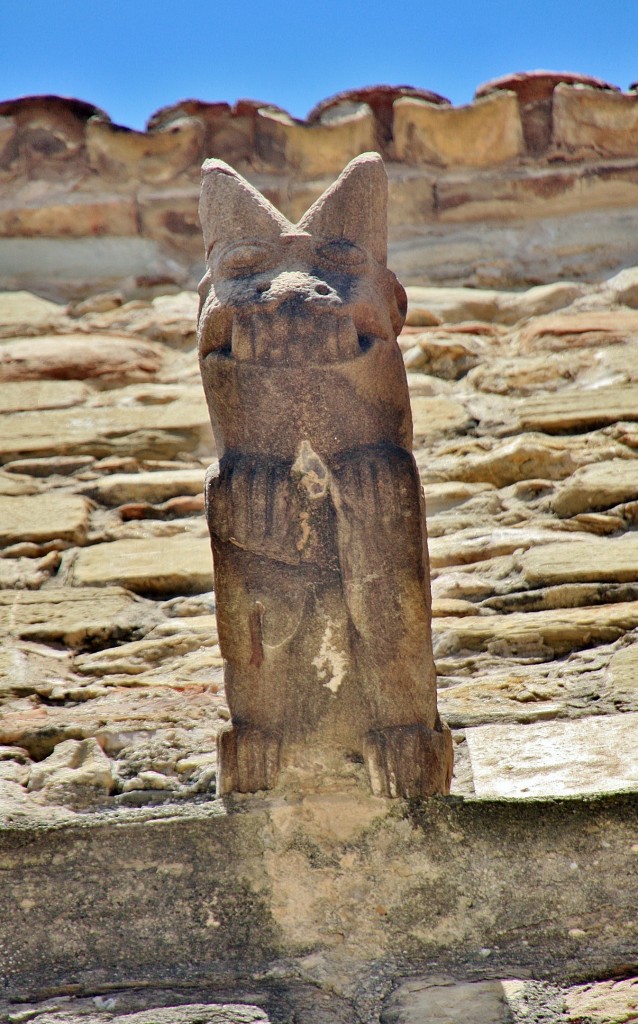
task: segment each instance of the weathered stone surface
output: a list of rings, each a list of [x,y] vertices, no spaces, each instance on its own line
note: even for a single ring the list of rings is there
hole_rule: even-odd
[[[536,549],[556,540],[556,532],[530,527],[506,528],[508,527],[486,529],[479,526],[457,529],[453,537],[444,536],[434,536],[430,543],[431,567],[437,568],[481,561],[530,549]],[[563,539],[569,543],[575,535],[571,534]],[[585,541],[589,539],[583,534],[581,538]]]
[[[51,494],[46,496],[46,504],[40,496],[12,497],[0,496],[0,548],[21,541],[32,541],[39,544],[58,539],[61,547],[83,543],[88,529],[89,511],[89,504],[85,498],[72,495]]]
[[[138,231],[135,203],[132,197],[122,195],[69,193],[65,190],[48,189],[45,194],[31,198],[27,185],[23,199],[20,194],[11,201],[0,202],[0,237],[80,237],[108,235],[115,236],[134,236]]]
[[[635,581],[638,577],[638,541],[630,534],[620,539],[592,539],[586,543],[557,543],[547,544],[534,550],[529,550],[520,556],[521,567],[525,578],[529,585],[551,585],[559,583],[618,581]]]
[[[386,1001],[382,1016],[383,1024],[416,1024],[421,1021],[431,1024],[500,1024],[508,1024],[511,1020],[506,997],[501,982],[497,980],[461,983],[445,978],[430,978],[403,982]]]
[[[500,487],[526,480],[561,480],[570,476],[581,464],[625,454],[626,450],[606,439],[590,438],[590,444],[584,447],[580,439],[547,437],[540,434],[522,433],[510,439],[494,442],[481,440],[477,443],[461,442],[458,450],[451,454],[446,454],[429,467],[439,478],[488,483]],[[532,398],[524,407],[534,403]],[[559,404],[557,398],[555,403],[557,410]]]
[[[96,117],[87,122],[86,137],[87,154],[90,165],[108,180],[125,181],[132,179],[154,184],[170,181],[183,172],[198,167],[203,157],[203,125],[195,118],[185,118],[174,120],[166,128],[147,133],[133,131]]]
[[[478,796],[529,798],[587,793],[612,792],[624,789],[638,789],[638,764],[626,754],[634,749],[638,732],[638,713],[608,716],[596,716],[576,721],[504,726],[496,725],[468,729],[466,735],[471,757],[475,790]]]
[[[202,616],[203,622],[198,624],[199,628],[171,636],[150,638],[110,648],[94,653],[76,657],[73,664],[74,670],[82,674],[101,677],[115,675],[137,677],[163,663],[204,647],[218,644],[215,619],[211,616]],[[221,658],[217,649],[217,656],[215,660],[207,659],[208,668],[221,667]],[[185,682],[177,668],[180,677],[175,682]]]
[[[399,86],[378,85],[346,90],[319,102],[308,112],[307,119],[309,123],[321,122],[325,123],[342,116],[365,103],[372,111],[377,121],[377,131],[381,142],[386,144],[392,141],[393,129],[393,104],[398,98],[407,96],[435,104],[450,106],[450,101],[439,94],[426,89],[421,89],[410,86]]]
[[[30,696],[37,694],[48,696],[68,678],[72,654],[67,650],[61,650],[44,643],[18,640],[13,635],[4,635],[0,652],[0,702],[4,703],[14,696]]]
[[[524,152],[524,141],[516,96],[501,92],[468,106],[456,108],[439,106],[410,98],[399,98],[394,105],[394,146],[398,160],[410,163],[429,163],[439,166],[462,166],[485,167],[513,160]]]
[[[74,411],[62,410],[17,413],[5,419],[0,437],[0,460],[6,462],[26,456],[51,456],[62,453],[68,454],[104,456],[123,452],[149,458],[170,457],[178,453],[197,450],[201,446],[208,452],[214,447],[203,398],[198,402],[182,400],[171,401],[161,394],[157,403],[152,402],[153,394],[145,396],[152,401],[136,400],[135,394],[130,394],[127,404],[106,406],[82,406]]]
[[[638,307],[638,268],[634,267],[629,267],[624,269],[605,282],[603,287],[603,291],[608,291],[615,302],[634,308]]]
[[[220,646],[226,662],[225,683],[234,725],[220,738],[220,793],[272,788],[286,771],[315,785],[317,776],[350,777],[353,756],[366,762],[373,793],[392,797],[448,792],[452,761],[452,740],[437,715],[435,673],[430,644],[430,607],[423,500],[413,457],[408,388],[397,339],[407,307],[403,290],[386,266],[386,177],[380,157],[369,152],[351,163],[294,226],[245,180],[220,160],[205,163],[200,206],[208,268],[200,289],[199,350],[202,377],[220,452],[219,471],[206,477],[207,515],[214,555]],[[377,538],[374,549],[367,544],[371,529]],[[383,614],[383,641],[378,632],[379,614]],[[294,679],[294,691],[281,683]]]
[[[520,973],[563,978],[609,977],[618,964],[631,962],[636,942],[635,793],[569,801],[498,800],[429,801],[406,809],[350,794],[310,794],[292,801],[242,800],[239,814],[218,803],[188,809],[174,804],[119,815],[91,815],[47,831],[26,814],[1,829],[0,846],[7,896],[30,926],[15,930],[15,919],[0,918],[0,942],[12,951],[5,959],[4,997],[20,1000],[12,1012],[34,1011],[24,1000],[44,991],[59,992],[72,976],[90,995],[83,1007],[92,1020],[149,1007],[148,995],[156,996],[145,1024],[164,1019],[156,1014],[168,981],[173,999],[237,999],[272,1008],[272,1020],[328,1021],[332,1024],[380,1020],[382,995],[431,964],[440,976],[456,976],[462,963],[465,977],[494,980]],[[532,982],[522,1006],[541,1020],[543,1005],[554,1012],[544,1016],[554,1024],[563,1005],[551,999],[556,986],[548,986],[545,1004],[535,1002]],[[300,969],[315,996],[340,994],[336,1007],[327,1002],[294,1004]],[[224,995],[210,983],[212,971],[224,977]],[[172,928],[156,928],[170,903]],[[517,987],[513,982],[502,989],[513,1006]],[[52,918],[59,928],[53,950],[50,939]],[[108,984],[109,989],[96,1005],[94,992]],[[125,983],[133,977],[142,988],[139,994]],[[107,996],[118,1000],[116,1006],[104,1007]],[[196,1020],[214,1019],[198,1009]],[[176,1024],[196,1024],[188,1015]]]
[[[581,87],[575,88],[566,84],[559,84],[553,93],[553,143],[557,148],[569,151],[589,150],[597,156],[615,157],[634,156],[638,150],[638,95]]]
[[[598,347],[608,345],[616,345],[628,340],[635,340],[638,333],[638,312],[631,310],[619,310],[600,312],[594,310],[585,312],[559,312],[540,317],[521,328],[518,338],[522,351],[559,351],[564,348]]]
[[[0,393],[0,414],[40,409],[62,408],[82,404],[90,395],[90,389],[80,381],[38,380],[37,382],[27,381],[11,382],[3,381]],[[0,377],[2,372],[0,362]]]
[[[609,665],[609,670],[614,690],[620,693],[632,696],[638,691],[638,644],[634,643],[617,652],[612,658]]]
[[[629,1024],[638,1019],[638,978],[628,978],[623,980],[614,980],[591,983],[569,989],[566,994],[566,1018],[569,1024],[581,1024],[585,1022],[593,1024]]]
[[[487,361],[471,370],[469,379],[472,385],[483,392],[514,396],[525,396],[544,391],[549,393],[560,390],[570,385],[585,372],[592,368],[591,352],[563,352],[500,359],[493,362]],[[622,378],[617,382],[624,383]]]
[[[151,278],[193,285],[200,256],[197,239],[196,186],[201,158],[207,154],[227,160],[244,172],[294,219],[309,204],[296,193],[311,190],[314,199],[339,164],[371,147],[392,161],[392,244],[403,251],[393,267],[416,284],[435,280],[489,287],[499,282],[513,288],[570,277],[592,279],[637,262],[635,210],[638,189],[635,98],[588,76],[557,72],[510,75],[477,91],[477,102],[454,110],[438,95],[404,86],[367,87],[321,102],[305,123],[268,104],[244,100],[235,105],[185,100],[152,116],[147,132],[134,132],[113,124],[94,107],[94,115],[69,113],[68,101],[44,96],[2,117],[0,172],[6,185],[0,216],[5,231],[14,233],[0,249],[0,272],[7,287],[46,288],[46,294],[82,298],[99,279],[104,289]]]
[[[606,509],[623,502],[634,501],[638,498],[638,461],[617,459],[582,467],[566,480],[553,499],[553,507],[560,516],[572,516],[588,510]]]
[[[553,432],[590,429],[594,427],[625,420],[634,421],[638,419],[638,386],[604,386],[589,390],[563,390],[559,394],[529,398],[520,406],[519,417],[520,426],[526,429]]]
[[[535,287],[522,292],[510,292],[473,288],[465,288],[412,286],[407,288],[408,304],[407,324],[419,326],[424,313],[428,313],[448,324],[474,320],[510,324],[514,324],[526,318],[540,316],[569,305],[584,293],[584,286],[575,283],[559,282]]]
[[[169,537],[148,538],[141,540],[122,540],[104,544],[95,544],[80,551],[73,566],[73,580],[79,586],[104,586],[119,583],[136,592],[155,595],[194,594],[210,591],[212,586],[212,567],[210,561],[210,545],[207,537],[197,537],[190,535],[177,535]]]
[[[489,725],[532,727],[588,722],[597,737],[606,720],[638,714],[638,572],[635,555],[638,349],[637,341],[638,177],[634,156],[607,159],[581,147],[556,164],[549,149],[553,81],[517,90],[527,156],[490,168],[390,165],[392,263],[416,285],[408,327],[399,340],[404,356],[426,337],[408,381],[416,429],[415,457],[426,491],[431,549],[440,713],[454,729],[457,770],[451,793],[466,800],[421,808],[472,814],[473,776],[465,733]],[[1,167],[4,223],[23,235],[0,240],[2,279],[47,294],[87,300],[65,308],[12,294],[8,303],[32,302],[31,313],[0,326],[4,348],[43,333],[58,352],[68,336],[150,342],[159,359],[142,383],[120,388],[118,379],[10,382],[0,389],[3,498],[39,500],[44,522],[49,499],[92,498],[88,545],[105,556],[124,540],[137,553],[156,545],[155,573],[179,533],[201,542],[200,572],[211,563],[196,515],[201,499],[201,457],[213,450],[198,383],[194,339],[197,263],[196,166],[165,183],[139,184],[134,175],[110,183],[83,163],[83,120],[70,129],[57,116],[30,126],[27,114],[3,136],[20,156]],[[520,963],[536,977],[604,979],[636,955],[627,901],[636,893],[628,804],[623,813],[626,861],[612,865],[607,817],[591,861],[581,855],[602,803],[576,795],[493,805],[490,836],[458,835],[439,851],[430,816],[427,829],[428,875],[420,875],[413,819],[385,837],[373,875],[359,871],[357,842],[329,846],[365,814],[365,769],[350,765],[358,799],[304,806],[296,820],[289,797],[276,813],[285,826],[281,842],[269,831],[250,872],[269,871],[259,892],[275,892],[276,921],[304,947],[303,975],[313,977],[312,998],[277,989],[254,1001],[273,1019],[370,1020],[400,1006],[378,998],[428,965],[473,979],[511,977]],[[113,588],[79,586],[73,572],[86,550],[56,536],[41,542],[21,535],[3,549],[0,572],[0,815],[18,822],[38,821],[38,831],[17,837],[21,878],[52,822],[79,820],[84,827],[75,870],[64,866],[64,907],[72,938],[82,924],[67,887],[87,873],[88,826],[97,814],[104,845],[110,823],[182,815],[189,802],[211,800],[216,780],[216,737],[228,721],[212,592],[189,596],[162,588],[150,602]],[[266,174],[255,147],[258,104],[213,112],[186,104],[163,118],[196,117],[205,125],[206,153],[234,153],[271,202],[299,216],[327,183],[289,167]],[[112,785],[28,788],[28,780],[67,742],[93,744]],[[566,1019],[574,989],[512,979],[501,984],[514,1021]],[[193,980],[198,916],[211,891],[203,886],[164,978]],[[458,911],[450,925],[448,903],[437,905],[442,863],[461,872]],[[244,961],[246,935],[258,932],[253,900],[243,889],[231,912],[247,911],[231,962]],[[79,1016],[122,1016],[150,1004],[128,990],[111,1010],[88,999]],[[374,112],[375,146],[392,153],[392,110],[382,95]],[[122,858],[110,853],[117,870],[104,912],[114,914],[114,942],[121,936]],[[367,523],[366,551],[375,552],[406,509]],[[91,993],[114,982],[108,946],[85,982]],[[232,915],[202,941],[204,972],[226,939]],[[575,1019],[625,1013],[595,997],[574,1007]],[[499,909],[486,925],[486,872],[496,871]],[[58,948],[48,943],[42,969],[28,956],[25,973],[40,984]],[[445,969],[443,946],[454,928],[468,940]],[[543,866],[536,891],[518,918],[510,918],[512,903],[536,884],[533,863]],[[357,111],[342,105],[326,112],[320,128],[346,123]],[[352,972],[350,956],[372,944],[375,968]],[[553,904],[576,887],[583,907],[556,916]],[[142,926],[120,962],[149,950],[149,932]],[[46,856],[36,905],[55,905],[43,894],[57,866]],[[279,410],[286,391],[279,386],[261,395],[262,410]],[[139,822],[134,837],[133,897],[141,885]],[[410,892],[388,900],[392,874],[412,879]],[[636,744],[632,735],[608,746],[629,764]],[[76,949],[55,986],[69,985],[84,949]],[[76,999],[42,1012],[69,1024]],[[547,765],[530,763],[520,746],[534,786],[549,777]],[[599,872],[606,898],[592,908],[591,872]],[[25,942],[33,937],[33,917],[17,902]],[[10,454],[21,431],[42,446]],[[435,983],[429,976],[409,991],[416,1001]],[[396,926],[390,955],[379,929]],[[551,818],[556,826],[549,845],[537,848]],[[570,280],[508,292],[558,275]],[[37,153],[38,141],[61,147],[49,157]],[[180,926],[171,871],[171,921]],[[108,885],[102,873],[84,908]],[[270,986],[279,966],[250,984]],[[85,948],[104,934],[103,913]],[[303,358],[298,370],[316,374],[315,360]],[[326,876],[343,856],[343,879]],[[298,838],[311,821],[314,846]],[[9,923],[12,958],[16,950],[15,916]],[[215,839],[207,819],[204,855]],[[471,286],[437,290],[436,280]],[[548,960],[533,936],[545,934]],[[88,238],[88,225],[112,233]],[[26,179],[27,156],[39,178]],[[295,123],[304,147],[309,128]],[[508,821],[518,841],[506,846]],[[235,858],[245,868],[245,842]]]
[[[155,240],[138,236],[115,236],[105,235],[97,239],[87,236],[62,238],[38,237],[0,238],[0,282],[8,289],[40,289],[62,301],[82,298],[94,288],[104,291],[136,286],[137,281],[159,280],[173,285],[184,283],[188,272]],[[26,325],[17,332],[14,327],[10,334],[28,334]],[[75,325],[65,320],[61,326],[72,330]],[[31,334],[39,334],[41,330],[32,329]],[[37,265],[38,271],[34,281],[34,269]],[[48,330],[57,325],[49,323]]]
[[[6,291],[0,293],[0,339],[25,334],[43,334],[64,320],[65,307],[32,294],[26,291]]]
[[[336,173],[350,160],[360,154],[375,148],[375,128],[374,119],[369,108],[363,104],[356,113],[332,119],[327,123],[308,125],[300,124],[284,113],[264,109],[260,110],[256,122],[256,144],[258,153],[265,166],[278,169],[285,167],[302,176],[310,179]]]
[[[559,99],[554,94],[558,87],[565,85],[601,90],[617,90],[617,87],[593,77],[574,73],[540,70],[506,75],[478,87],[475,94],[476,98],[488,95],[498,90],[507,90],[515,93],[518,97],[525,141],[529,153],[539,156],[552,152],[552,143],[554,135],[555,102]]]
[[[123,336],[96,333],[92,334],[72,334],[23,339],[18,338],[0,346],[0,381],[13,381],[54,379],[94,379],[101,382],[123,384],[128,382],[150,380],[161,368],[165,358],[163,350],[151,342]]]
[[[463,651],[485,650],[498,655],[546,657],[557,656],[595,644],[610,643],[638,626],[638,602],[633,601],[590,607],[568,608],[501,615],[467,616],[457,619],[450,617],[434,620],[435,654],[440,658]],[[563,545],[550,545],[559,549]],[[525,553],[533,556],[535,551]]]
[[[467,426],[470,418],[468,412],[461,403],[447,398],[413,395],[410,400],[413,420],[413,435],[416,443],[426,437],[446,432],[460,432]]]
[[[153,606],[137,598],[120,587],[94,588],[58,588],[40,592],[20,591],[0,591],[0,633],[49,643],[62,642],[72,648],[81,648],[93,643],[103,642],[109,638],[117,639],[128,638],[148,628],[158,620]]]
[[[422,213],[417,222],[407,215],[405,224],[393,226],[389,249],[389,264],[405,284],[419,286],[426,283],[482,289],[486,288],[515,289],[539,283],[549,284],[560,277],[587,282],[600,280],[638,262],[638,245],[636,241],[638,179],[623,184],[621,201],[617,200],[618,182],[591,177],[582,182],[572,170],[573,182],[531,181],[523,197],[494,197],[499,185],[495,172],[478,183],[437,181],[437,216],[435,224]],[[592,193],[586,212],[583,203],[583,191]],[[550,201],[542,197],[562,192],[563,196]]]
[[[480,362],[481,345],[479,336],[464,335],[448,332],[430,332],[407,337],[412,343],[408,349],[404,351],[404,361],[407,370],[419,370],[449,380],[459,379]]]
[[[182,495],[197,495],[203,492],[204,482],[204,469],[178,469],[173,471],[162,471],[131,474],[114,474],[103,477],[91,484],[85,486],[84,493],[106,505],[115,506],[132,501],[163,502],[170,498]]]
[[[195,333],[194,324],[196,319],[198,306],[198,297],[196,292],[183,291],[176,294],[158,295],[149,302],[141,300],[134,300],[104,313],[91,313],[84,318],[93,331],[116,331],[121,330],[180,348],[188,347],[195,344]]]
[[[551,98],[556,88],[562,84],[593,89],[619,91],[618,87],[604,80],[584,74],[542,69],[500,76],[477,87],[475,97],[480,98],[499,90],[513,91],[523,105],[539,100]]]
[[[56,551],[51,551],[42,558],[12,558],[6,557],[0,559],[0,589],[37,589],[43,585],[57,569],[59,565],[60,558]],[[2,507],[0,503],[0,512]]]
[[[114,782],[111,762],[94,738],[79,740],[70,739],[57,744],[53,753],[33,766],[29,772],[28,790],[37,794],[43,802],[81,804],[93,801],[96,796],[105,796],[110,794]]]
[[[458,481],[443,483],[429,483],[427,488],[426,503],[429,516],[452,509],[479,495],[491,492],[494,488],[490,483],[467,483]]]
[[[141,771],[152,771],[174,779],[180,774],[176,766],[180,760],[201,753],[214,751],[217,734],[225,722],[219,713],[221,699],[204,687],[157,687],[154,691],[139,687],[109,690],[104,688],[91,700],[83,699],[81,683],[70,690],[72,699],[66,705],[23,700],[4,707],[0,722],[0,742],[24,747],[36,762],[49,756],[61,742],[93,739],[113,762],[111,769],[121,781],[113,780],[119,789],[122,780],[133,778]],[[186,778],[196,772],[196,766],[182,772]],[[209,771],[206,789],[210,792],[211,775]],[[142,781],[137,788],[146,789]]]

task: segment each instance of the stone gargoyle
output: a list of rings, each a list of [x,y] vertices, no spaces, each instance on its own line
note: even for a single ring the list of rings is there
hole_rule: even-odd
[[[232,723],[220,737],[219,793],[250,792],[273,788],[283,776],[338,777],[365,763],[374,795],[413,797],[449,792],[453,756],[451,735],[438,716],[431,638],[430,582],[423,495],[412,451],[412,425],[405,371],[396,338],[403,325],[407,304],[404,290],[386,264],[387,179],[381,158],[372,152],[355,158],[295,225],[225,162],[212,159],[204,164],[200,210],[208,269],[201,283],[198,334],[201,373],[220,458],[219,470],[207,476],[206,507],[214,560],[219,635]]]

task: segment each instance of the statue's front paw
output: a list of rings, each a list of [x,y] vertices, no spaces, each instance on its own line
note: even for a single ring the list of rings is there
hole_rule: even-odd
[[[218,736],[218,763],[217,792],[220,796],[232,792],[250,793],[273,788],[279,771],[280,745],[279,738],[256,727],[244,725],[233,725],[224,729]]]
[[[378,796],[395,797],[422,797],[449,793],[453,766],[453,746],[450,730],[440,722],[439,728],[431,729],[422,724],[397,726],[371,731],[365,738],[363,751],[373,793]]]

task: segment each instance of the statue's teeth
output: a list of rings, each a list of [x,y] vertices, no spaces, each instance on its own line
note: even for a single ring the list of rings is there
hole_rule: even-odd
[[[339,320],[337,326],[337,357],[341,360],[347,360],[355,358],[359,353],[358,337],[356,329],[352,320],[348,318]]]

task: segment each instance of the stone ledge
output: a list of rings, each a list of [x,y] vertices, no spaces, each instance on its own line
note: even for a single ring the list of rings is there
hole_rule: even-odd
[[[635,964],[638,939],[638,793],[539,801],[438,798],[409,806],[352,793],[255,798],[199,805],[76,817],[48,826],[27,818],[5,821],[0,837],[0,858],[7,903],[14,910],[0,920],[0,948],[6,998],[41,998],[55,992],[91,993],[119,985],[233,984],[242,977],[290,979],[300,974],[323,989],[333,986],[351,994],[372,969],[390,979],[427,970],[458,972],[465,978],[520,975],[568,982],[607,976]]]

